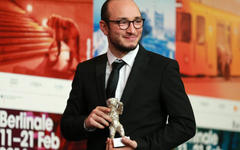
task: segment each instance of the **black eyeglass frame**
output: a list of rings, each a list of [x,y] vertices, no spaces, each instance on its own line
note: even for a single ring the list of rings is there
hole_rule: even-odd
[[[112,22],[117,23],[120,29],[123,30],[127,30],[132,22],[135,29],[139,29],[143,27],[145,19],[144,18],[139,18],[132,21],[126,20],[128,19],[114,20],[104,19],[105,22]],[[121,21],[127,21],[128,22],[128,26],[125,27],[127,28],[122,28],[120,24]],[[143,20],[142,21],[142,23],[141,27],[136,27],[135,25],[135,21],[139,21],[140,20],[138,19]]]

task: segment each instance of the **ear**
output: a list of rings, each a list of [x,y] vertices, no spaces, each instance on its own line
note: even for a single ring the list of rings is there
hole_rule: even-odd
[[[100,24],[100,28],[105,35],[107,36],[109,31],[109,29],[107,23],[104,21],[102,20],[98,23]]]

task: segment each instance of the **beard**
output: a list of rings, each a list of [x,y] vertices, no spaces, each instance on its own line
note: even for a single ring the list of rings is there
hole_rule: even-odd
[[[140,40],[141,39],[138,40],[136,45],[128,46],[126,46],[118,39],[111,37],[111,34],[109,40],[109,41],[116,49],[117,50],[124,53],[127,53],[135,49],[137,46]]]
[[[125,53],[128,52],[129,52],[133,50],[137,47],[137,44],[133,46],[125,46],[122,44],[118,42],[115,42],[110,40],[110,41],[115,48],[121,52]]]

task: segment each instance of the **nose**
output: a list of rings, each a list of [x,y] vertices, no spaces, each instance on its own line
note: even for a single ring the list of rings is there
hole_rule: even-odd
[[[136,31],[135,26],[134,28],[133,22],[130,22],[130,24],[127,30],[125,30],[129,33],[135,33]]]

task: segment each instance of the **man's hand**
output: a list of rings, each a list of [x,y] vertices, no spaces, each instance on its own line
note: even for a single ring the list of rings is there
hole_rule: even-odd
[[[106,127],[107,126],[109,126],[109,122],[113,121],[112,120],[110,116],[107,114],[110,112],[110,108],[101,106],[97,106],[89,115],[85,120],[85,127],[88,129],[94,128],[98,128],[102,129]]]
[[[122,142],[123,143],[127,146],[120,148],[113,148],[113,140],[109,138],[108,137],[106,144],[106,150],[133,150],[137,148],[137,142],[133,140],[131,140],[125,137],[123,137]]]

